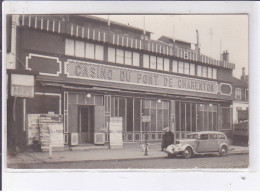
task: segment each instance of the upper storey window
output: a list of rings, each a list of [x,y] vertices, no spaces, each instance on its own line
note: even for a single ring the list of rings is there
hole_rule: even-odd
[[[173,60],[172,65],[172,72],[184,74],[189,75],[195,75],[195,64],[186,62],[179,61]]]
[[[213,79],[217,79],[217,69],[215,68],[205,66],[197,65],[197,76],[202,77]]]
[[[70,39],[66,39],[65,42],[65,54],[67,55],[84,58],[100,60],[104,60],[104,47],[101,45],[89,43],[86,43],[82,41],[74,40]]]
[[[139,53],[126,50],[113,48],[112,47],[108,47],[108,61],[111,62],[116,63],[123,64],[127,65],[140,66],[140,58]]]
[[[235,91],[235,99],[237,100],[241,100],[242,99],[242,95],[241,90],[240,88],[236,88]]]
[[[68,55],[74,56],[75,52],[75,44],[74,40],[70,39],[66,39],[65,42],[65,54]]]
[[[248,93],[248,89],[245,89],[245,100],[248,100],[248,96],[249,98]]]
[[[170,62],[168,58],[156,57],[157,56],[148,55],[144,54],[143,57],[143,67],[146,68],[155,69],[163,71],[169,71]]]

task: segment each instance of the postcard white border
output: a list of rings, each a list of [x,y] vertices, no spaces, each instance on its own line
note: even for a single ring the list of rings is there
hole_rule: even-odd
[[[7,173],[5,165],[6,154],[5,139],[2,140],[3,155],[2,165],[3,173],[2,179],[3,183],[3,189],[14,190],[256,190],[260,189],[259,181],[260,177],[259,169],[260,133],[257,129],[260,125],[260,103],[259,99],[260,93],[260,72],[260,60],[258,56],[260,48],[259,33],[260,35],[260,2],[189,2],[185,1],[181,2],[151,2],[147,1],[141,2],[108,2],[102,1],[96,2],[90,1],[86,2],[82,1],[78,2],[64,2],[60,1],[54,2],[44,1],[34,2],[10,1],[8,2],[3,2],[2,24],[3,34],[2,39],[4,52],[6,42],[5,25],[6,19],[4,14],[46,14],[55,13],[59,14],[70,13],[99,14],[100,13],[127,14],[199,14],[249,14],[249,64],[250,102],[254,103],[250,108],[249,114],[250,120],[250,166],[249,170],[243,171],[233,171],[220,170],[216,171],[204,169],[200,171],[180,170],[182,171],[170,170],[151,170],[131,171],[111,170],[101,174],[99,170],[90,170],[72,173],[68,170],[48,170],[48,173],[39,173],[42,171],[19,171],[22,173]],[[2,113],[6,112],[6,95],[2,95]],[[1,86],[6,86],[6,75],[3,67],[2,75],[3,85]],[[2,128],[5,129],[6,121],[6,115],[2,114]],[[2,135],[4,136],[7,131],[3,130]],[[2,65],[6,62],[5,56]],[[203,182],[203,187],[199,186]]]

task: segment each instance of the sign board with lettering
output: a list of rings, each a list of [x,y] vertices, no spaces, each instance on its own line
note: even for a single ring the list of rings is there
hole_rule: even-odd
[[[191,78],[162,73],[146,71],[142,70],[119,67],[112,66],[99,64],[74,60],[68,60],[65,64],[65,72],[69,78],[73,78],[90,80],[94,80],[110,82],[130,84],[137,85],[162,88],[178,90],[190,91],[214,94],[218,94],[218,83],[214,81],[203,80],[201,79]]]
[[[27,143],[28,145],[32,145],[33,144],[33,140],[40,140],[40,136],[39,121],[40,114],[28,114],[27,117]]]
[[[143,115],[142,118],[142,122],[150,122],[151,120],[151,119],[150,115]]]
[[[123,118],[121,117],[112,117],[110,118],[109,127],[109,139],[110,149],[115,149],[122,148],[123,146],[123,139],[122,135],[123,123]]]
[[[34,97],[34,75],[30,75],[16,74],[11,74],[11,96],[17,97],[32,98]]]
[[[41,114],[39,118],[40,133],[40,137],[41,147],[42,151],[47,151],[49,150],[50,142],[52,146],[54,148],[64,148],[64,141],[63,128],[62,115],[58,115],[56,114],[52,115],[46,114]]]

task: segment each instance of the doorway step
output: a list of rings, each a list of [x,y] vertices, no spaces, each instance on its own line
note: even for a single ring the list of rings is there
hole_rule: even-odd
[[[76,146],[69,146],[64,149],[67,151],[84,151],[99,150],[104,150],[109,148],[108,145],[102,145],[86,144],[80,144]]]

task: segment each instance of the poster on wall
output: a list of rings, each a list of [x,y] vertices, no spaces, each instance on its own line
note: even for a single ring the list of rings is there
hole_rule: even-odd
[[[42,151],[48,151],[49,149],[50,144],[55,149],[64,149],[64,143],[63,128],[62,115],[59,115],[41,114],[39,119],[40,133],[40,137],[41,147]]]
[[[123,123],[123,118],[121,117],[111,117],[110,119],[109,126],[109,130],[110,134],[109,135],[109,139],[110,149],[118,149],[123,148],[123,139],[122,135]]]
[[[34,140],[38,140],[39,142],[40,138],[40,134],[39,130],[40,132],[39,125],[39,118],[40,114],[28,114],[27,117],[27,124],[28,128],[27,133],[27,143],[28,145],[32,145]]]

